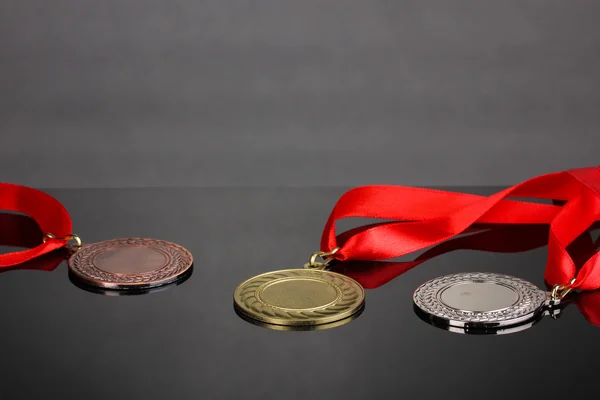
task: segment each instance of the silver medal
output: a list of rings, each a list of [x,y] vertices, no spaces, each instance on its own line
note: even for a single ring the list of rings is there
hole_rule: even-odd
[[[425,321],[448,330],[461,333],[510,333],[531,327],[545,315],[555,312],[553,308],[559,303],[551,299],[550,294],[542,290],[530,282],[511,276],[492,273],[477,272],[453,274],[436,278],[421,285],[414,293],[413,299],[417,313]]]

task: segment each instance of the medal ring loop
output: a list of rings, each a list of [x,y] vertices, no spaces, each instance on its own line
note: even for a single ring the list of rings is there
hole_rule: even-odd
[[[330,257],[333,255],[340,249],[337,247],[332,250],[327,252],[323,251],[319,251],[315,252],[311,255],[308,263],[304,265],[305,268],[310,269],[325,269],[329,263],[334,259]],[[325,261],[317,261],[317,258],[321,258]]]
[[[563,299],[569,293],[573,290],[573,289],[572,285],[575,283],[575,279],[572,279],[569,284],[563,285],[559,284],[554,286],[552,289],[550,296],[552,301],[559,301]]]
[[[78,249],[82,247],[82,242],[81,238],[77,235],[76,234],[72,234],[61,236],[60,237],[55,235],[51,233],[45,233],[43,237],[43,243],[46,243],[47,240],[52,239],[59,240],[63,240],[68,242],[73,241],[75,242],[75,246],[69,246],[69,247],[73,248]]]

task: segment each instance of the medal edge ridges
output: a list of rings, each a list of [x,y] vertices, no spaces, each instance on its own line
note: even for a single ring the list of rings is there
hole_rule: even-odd
[[[335,272],[327,271],[300,269],[289,269],[264,273],[251,278],[238,285],[234,292],[234,305],[238,311],[252,319],[271,324],[278,325],[298,326],[327,324],[350,317],[364,307],[365,299],[364,290],[360,284],[351,278]],[[272,280],[289,277],[289,273],[295,276],[321,277],[325,275],[332,276],[341,281],[343,286],[347,286],[349,291],[355,291],[356,297],[348,298],[343,297],[331,306],[317,309],[313,308],[308,311],[286,309],[269,305],[256,298],[256,290],[262,285]],[[260,303],[260,308],[251,308],[255,303]],[[340,283],[333,283],[339,287]],[[345,289],[340,288],[343,294]],[[337,309],[341,306],[346,308]],[[246,304],[251,301],[250,305]]]
[[[146,285],[150,283],[163,284],[168,283],[187,271],[193,264],[193,255],[185,248],[177,244],[159,239],[139,238],[119,238],[93,243],[86,246],[71,256],[68,261],[69,269],[79,277],[91,283],[98,281],[111,285],[124,285],[129,286]],[[153,248],[169,255],[169,262],[163,267],[155,271],[136,274],[121,274],[104,271],[95,266],[90,260],[95,256],[116,245],[132,245]]]
[[[413,294],[413,302],[422,311],[435,317],[451,322],[483,324],[490,323],[500,323],[520,320],[529,315],[533,316],[534,313],[542,307],[546,298],[546,294],[532,283],[513,276],[501,274],[481,272],[473,272],[469,273],[460,273],[447,275],[432,279],[418,287]],[[474,281],[474,280],[499,281],[510,281],[510,286],[519,290],[520,300],[514,305],[500,311],[467,311],[454,309],[443,304],[436,297],[440,289],[454,283]]]

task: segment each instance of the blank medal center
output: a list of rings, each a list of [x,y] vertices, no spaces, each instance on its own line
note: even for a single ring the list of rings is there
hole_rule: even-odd
[[[282,279],[284,280],[276,281],[264,288],[260,296],[265,302],[276,307],[291,309],[305,309],[325,306],[333,302],[337,299],[338,293],[334,286],[326,282],[312,279]]]
[[[454,285],[447,288],[441,293],[441,299],[444,304],[455,309],[466,311],[486,312],[491,311],[497,311],[514,305],[518,300],[518,296],[516,292],[508,287],[492,283],[466,283],[464,284]]]
[[[144,273],[157,270],[165,266],[167,262],[166,256],[160,252],[149,248],[137,247],[121,247],[100,254],[95,257],[94,262],[95,266],[100,269],[110,273],[131,274]]]

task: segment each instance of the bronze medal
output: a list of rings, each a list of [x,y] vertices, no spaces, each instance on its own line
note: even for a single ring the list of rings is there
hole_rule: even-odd
[[[193,263],[193,258],[190,252],[176,244],[160,240],[140,238],[126,238],[109,240],[82,246],[68,260],[69,269],[74,276],[87,284],[104,289],[132,289],[141,290],[169,284],[184,278],[188,273]]]

